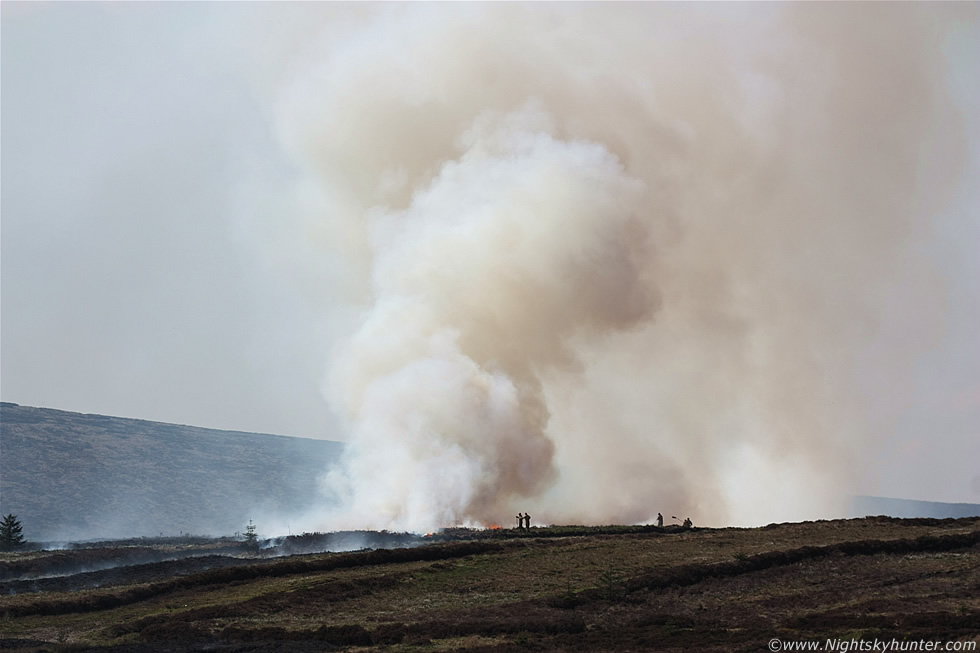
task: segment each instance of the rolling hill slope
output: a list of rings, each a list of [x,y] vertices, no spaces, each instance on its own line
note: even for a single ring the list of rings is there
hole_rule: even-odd
[[[347,651],[472,651],[502,653],[533,651],[675,651],[882,650],[976,650],[980,637],[980,520],[874,518],[781,524],[758,528],[567,527],[470,531],[452,539],[409,547],[274,557],[233,557],[227,553],[154,564],[128,564],[118,548],[8,554],[0,562],[0,649],[30,652],[175,653],[205,651],[248,653]],[[39,587],[28,579],[3,582],[2,571],[61,564],[66,554],[117,563],[111,570],[44,579]]]
[[[287,523],[291,516],[323,504],[326,498],[318,491],[318,480],[341,453],[342,443],[284,436],[227,431],[0,403],[0,514],[15,513],[24,526],[25,537],[34,541],[102,539],[181,534],[229,535],[242,530],[251,518],[262,526],[273,519]],[[860,496],[854,497],[850,516],[878,515],[943,518],[980,515],[980,505],[913,501]]]
[[[851,517],[860,517],[878,515],[885,515],[898,518],[958,518],[980,516],[980,504],[970,503],[951,503],[900,499],[869,496],[855,496],[852,500]]]
[[[226,431],[123,418],[70,412],[2,403],[0,407],[0,514],[16,513],[29,540],[96,539],[182,533],[230,534],[243,530],[249,519],[294,514],[325,501],[317,489],[318,479],[342,451],[342,443],[272,435]]]

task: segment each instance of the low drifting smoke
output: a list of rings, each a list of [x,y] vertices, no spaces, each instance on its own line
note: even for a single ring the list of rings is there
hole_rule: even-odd
[[[297,8],[264,36],[260,82],[274,89],[277,134],[304,171],[302,207],[291,224],[329,282],[320,292],[357,313],[350,329],[336,328],[325,391],[349,438],[348,457],[325,481],[343,508],[323,519],[326,527],[425,530],[457,524],[510,523],[516,510],[529,510],[536,522],[639,522],[674,514],[703,523],[751,523],[828,514],[849,489],[868,441],[866,405],[888,388],[872,384],[914,361],[915,347],[876,353],[868,348],[882,319],[915,319],[920,347],[939,331],[941,280],[912,247],[947,200],[963,159],[960,120],[944,86],[943,34],[967,9],[918,5],[651,5],[332,5]]]

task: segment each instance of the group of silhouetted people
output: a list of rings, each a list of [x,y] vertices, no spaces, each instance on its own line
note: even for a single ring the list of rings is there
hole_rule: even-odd
[[[519,513],[516,516],[518,529],[530,529],[530,515],[526,513]],[[656,522],[656,526],[659,528],[663,528],[664,524],[664,518],[662,514],[658,512]],[[693,521],[688,517],[683,520],[682,525],[683,528],[693,528]],[[673,519],[680,521],[676,516],[672,516]]]
[[[685,528],[693,528],[693,523],[690,518],[686,518],[681,525]],[[663,515],[658,512],[656,524],[659,528],[663,528]],[[672,519],[678,519],[675,515]]]

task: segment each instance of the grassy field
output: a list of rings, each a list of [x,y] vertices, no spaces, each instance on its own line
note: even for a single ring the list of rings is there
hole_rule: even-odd
[[[117,574],[97,588],[64,591],[22,591],[0,598],[0,647],[10,650],[253,651],[385,650],[389,651],[664,650],[766,651],[769,640],[886,639],[980,642],[980,519],[926,520],[868,519],[781,524],[757,529],[664,529],[628,527],[562,528],[448,533],[444,541],[408,548],[239,560],[208,570]],[[0,558],[0,568],[17,564],[22,553]]]

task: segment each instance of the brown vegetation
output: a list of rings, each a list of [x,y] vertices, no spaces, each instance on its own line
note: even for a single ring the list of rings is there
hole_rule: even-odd
[[[770,638],[825,640],[829,638],[972,639],[980,634],[980,519],[942,520],[871,519],[774,525],[765,528],[668,530],[624,527],[566,529],[581,534],[557,536],[563,529],[542,529],[518,536],[512,531],[469,532],[472,539],[409,548],[295,556],[263,561],[240,560],[237,564],[149,582],[124,582],[91,590],[20,594],[0,599],[0,614],[7,648],[55,650],[91,646],[114,651],[211,649],[233,651],[314,650],[647,650],[651,649],[760,650]]]

